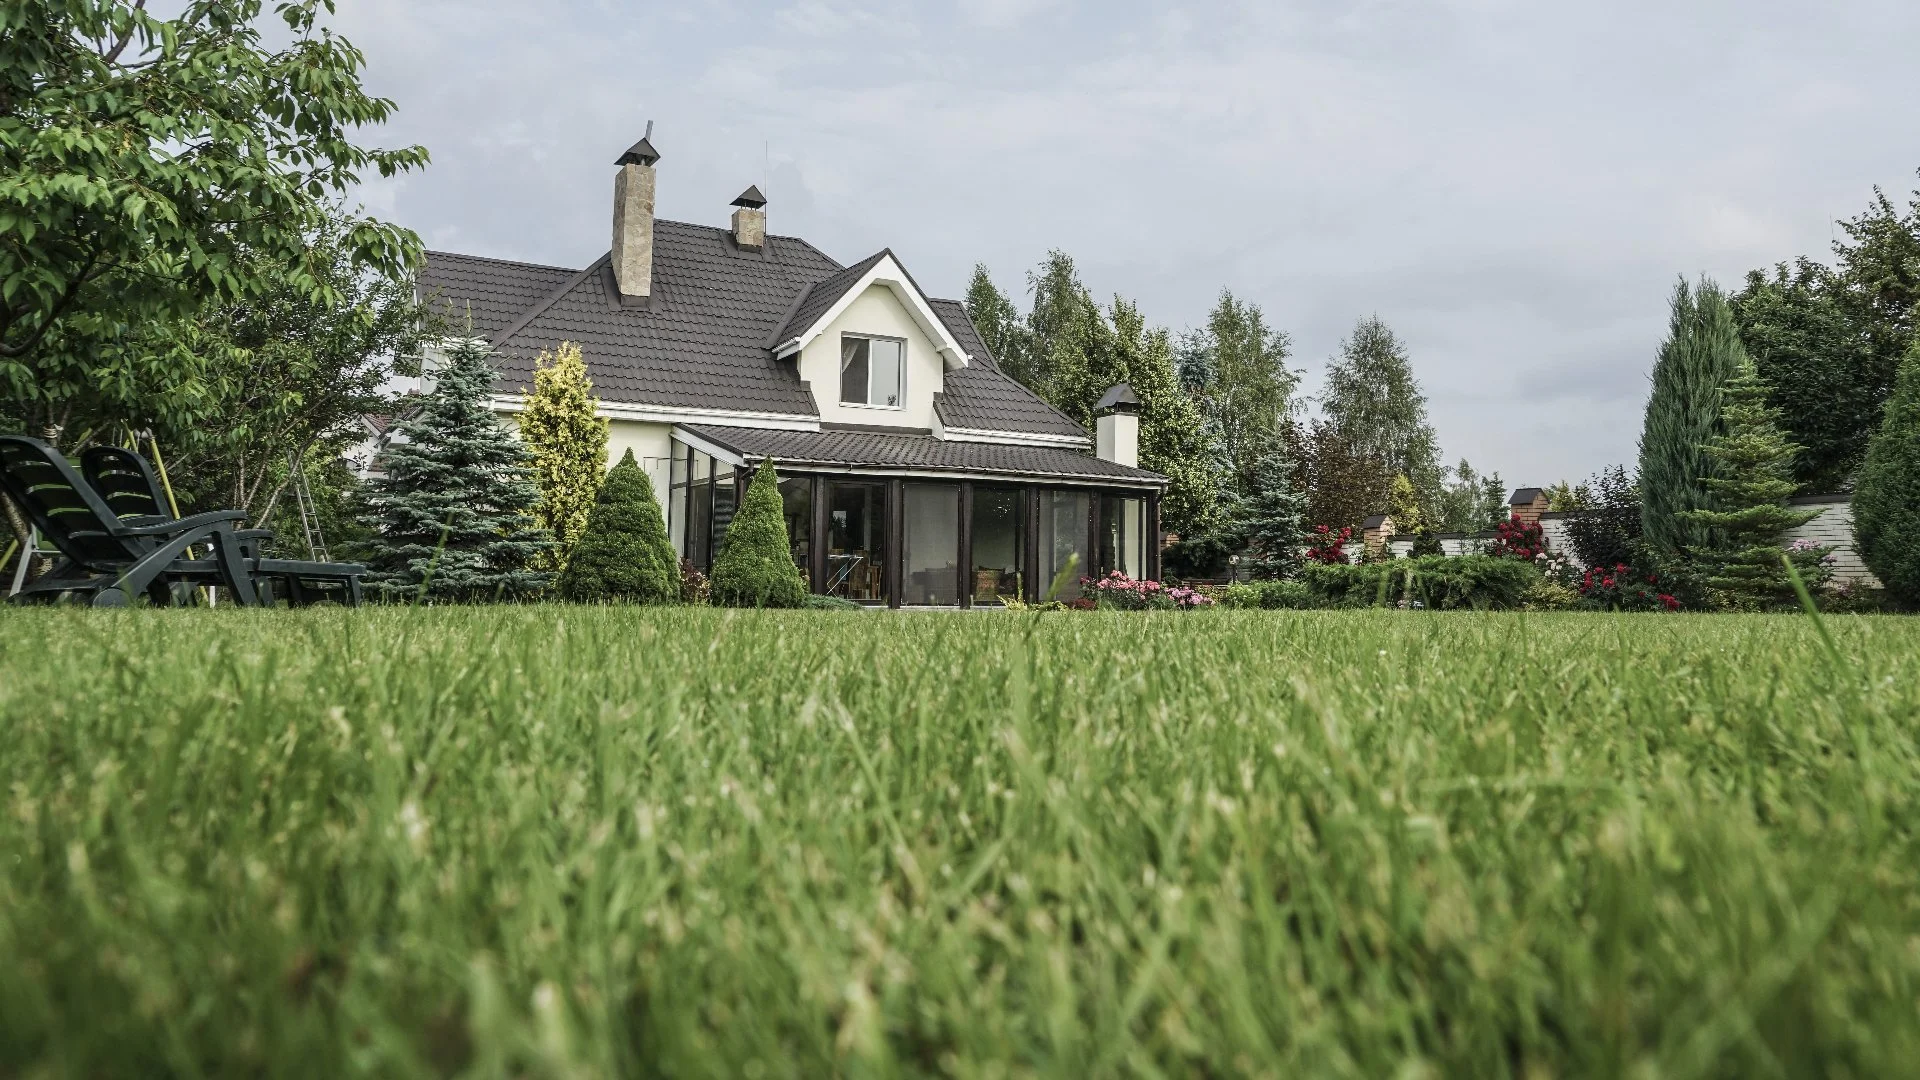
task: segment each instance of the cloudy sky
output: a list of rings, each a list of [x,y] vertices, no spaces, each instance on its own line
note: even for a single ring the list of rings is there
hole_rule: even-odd
[[[1152,320],[1177,330],[1199,322],[1223,286],[1260,305],[1291,337],[1309,389],[1355,319],[1377,312],[1408,341],[1445,452],[1519,483],[1547,483],[1632,458],[1647,376],[1676,274],[1738,279],[1748,268],[1828,248],[1834,219],[1859,212],[1876,184],[1904,194],[1920,164],[1920,5],[1908,0],[1608,0],[1299,0],[1147,6],[1123,0],[1012,0],[629,3],[612,0],[342,0],[334,25],[367,53],[369,87],[399,103],[399,117],[373,141],[425,143],[435,161],[426,172],[366,189],[367,206],[420,232],[433,248],[578,267],[608,248],[614,158],[654,120],[661,216],[721,225],[731,199],[750,182],[767,190],[773,232],[802,235],[845,263],[890,245],[931,292],[958,297],[977,261],[1012,291],[1050,247],[1073,254],[1095,294],[1134,297]]]

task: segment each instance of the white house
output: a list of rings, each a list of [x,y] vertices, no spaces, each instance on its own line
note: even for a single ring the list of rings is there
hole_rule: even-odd
[[[537,355],[568,340],[580,346],[610,431],[610,461],[631,450],[654,480],[676,548],[698,568],[708,567],[754,467],[770,457],[779,471],[794,556],[815,591],[873,604],[971,606],[1009,595],[1036,597],[1071,557],[1088,576],[1117,569],[1139,578],[1158,574],[1158,502],[1166,478],[1137,467],[1138,399],[1123,385],[1103,400],[1097,438],[1001,372],[959,303],[929,297],[890,249],[845,266],[801,239],[768,234],[765,197],[751,187],[733,202],[730,228],[659,220],[652,214],[659,154],[644,138],[617,160],[611,248],[583,268],[548,267],[452,253],[429,252],[421,291],[490,342],[499,372],[495,405],[505,415],[522,409]]]

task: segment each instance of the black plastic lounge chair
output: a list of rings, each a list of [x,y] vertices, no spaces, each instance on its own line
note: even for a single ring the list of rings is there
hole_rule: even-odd
[[[361,600],[360,579],[367,570],[358,564],[298,561],[264,558],[260,553],[265,542],[273,537],[270,529],[246,529],[235,533],[260,602],[269,605],[282,598],[293,606],[304,606],[329,597],[353,607]],[[99,496],[127,524],[150,524],[172,520],[163,491],[149,462],[135,451],[109,446],[93,446],[80,455],[85,478]]]
[[[155,604],[176,603],[175,584],[225,586],[239,605],[253,605],[257,600],[247,560],[236,536],[245,516],[232,510],[137,524],[122,521],[61,454],[40,440],[17,436],[0,436],[0,486],[61,555],[51,572],[34,581],[14,599],[22,602],[51,601],[69,593],[87,596],[94,606],[126,606],[134,594],[145,592]],[[207,558],[188,559],[189,550],[203,549]]]

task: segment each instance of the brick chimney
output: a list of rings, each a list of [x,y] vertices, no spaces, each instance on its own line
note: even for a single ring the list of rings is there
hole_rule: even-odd
[[[1509,510],[1511,516],[1529,524],[1537,524],[1548,508],[1549,499],[1544,489],[1536,488],[1521,488],[1514,491],[1509,501]]]
[[[620,170],[616,177],[611,256],[611,265],[622,306],[645,306],[650,299],[654,240],[655,164],[660,156],[650,143],[652,125],[649,121],[645,136],[625,152],[616,163]]]
[[[1128,384],[1122,383],[1111,387],[1095,406],[1096,424],[1096,457],[1129,467],[1138,467],[1139,418],[1141,403]]]
[[[732,204],[736,208],[732,217],[732,232],[735,243],[741,248],[749,250],[759,250],[764,247],[766,232],[766,216],[764,208],[767,204],[766,199],[755,184],[741,194]]]

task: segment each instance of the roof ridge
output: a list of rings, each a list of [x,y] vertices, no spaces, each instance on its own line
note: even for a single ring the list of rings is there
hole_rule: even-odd
[[[528,325],[532,321],[603,266],[610,263],[611,255],[610,251],[579,271],[522,315],[515,322],[492,338],[491,343],[496,346],[504,344]]]
[[[559,271],[570,274],[576,272],[576,268],[572,267],[530,262],[519,260],[430,249],[426,249],[423,253],[428,256],[462,259],[492,263],[500,265]]]
[[[767,236],[772,239],[787,240],[803,245],[840,269],[845,269],[844,265],[804,238],[794,235],[768,232]],[[714,225],[655,217],[656,224],[666,224],[709,231],[721,234],[731,234],[730,225]]]
[[[805,302],[808,296],[823,282],[835,275],[805,284],[798,292],[775,324],[765,344],[765,348],[770,351],[776,349],[781,343],[783,333],[795,314]]]

